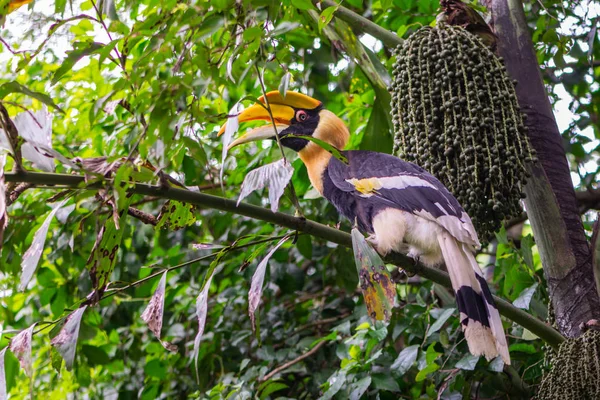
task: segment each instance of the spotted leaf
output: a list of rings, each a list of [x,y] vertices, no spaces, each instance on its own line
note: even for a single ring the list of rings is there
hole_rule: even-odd
[[[351,234],[356,265],[359,277],[359,285],[361,289],[369,315],[374,320],[378,320],[388,322],[391,316],[392,309],[395,305],[396,297],[396,289],[390,274],[381,258],[377,253],[366,241],[363,235],[355,228],[353,228]]]
[[[251,280],[251,287],[248,295],[249,299],[249,315],[251,319],[253,331],[256,329],[255,318],[255,313],[258,308],[262,294],[263,289],[264,277],[266,272],[266,268],[269,260],[278,248],[285,243],[285,241],[290,238],[286,236],[278,242],[276,246],[271,250],[259,264]]]
[[[54,346],[65,362],[67,370],[71,370],[73,365],[75,354],[81,319],[87,307],[88,306],[83,306],[69,314],[59,334],[51,340],[51,345]]]
[[[178,230],[190,225],[196,221],[195,212],[194,214],[195,208],[192,204],[170,200],[165,203],[160,212],[158,218],[157,228],[166,227],[172,230]]]
[[[163,322],[164,302],[165,298],[166,280],[167,273],[165,272],[162,276],[156,289],[148,305],[141,316],[142,320],[146,322],[149,328],[154,334],[156,337],[167,350],[176,351],[177,347],[170,343],[161,340],[161,331]]]
[[[31,378],[33,373],[32,364],[32,343],[31,343],[33,331],[35,324],[32,324],[29,328],[22,331],[16,336],[11,339],[9,347],[12,353],[16,356],[19,361],[21,366],[25,372],[27,376]]]
[[[96,241],[87,262],[89,273],[95,291],[95,296],[99,297],[108,283],[116,262],[118,249],[121,243],[125,227],[123,223],[127,215],[126,211],[131,203],[133,197],[129,196],[125,200],[125,207],[114,212],[113,215],[107,217],[105,224],[100,230],[97,236]],[[112,202],[113,206],[116,203]]]

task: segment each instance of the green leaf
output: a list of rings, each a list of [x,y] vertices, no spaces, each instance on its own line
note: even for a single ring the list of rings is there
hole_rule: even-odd
[[[357,270],[359,277],[359,283],[365,302],[369,316],[374,320],[378,320],[388,322],[391,317],[393,308],[396,300],[396,288],[386,267],[384,262],[374,249],[367,243],[363,235],[359,232],[357,228],[353,228],[351,232],[354,256]]]
[[[346,376],[347,372],[344,370],[337,370],[328,380],[329,388],[320,398],[320,400],[328,400],[332,398],[339,392],[346,382]]]
[[[539,351],[533,345],[525,343],[516,343],[509,346],[509,350],[511,353],[514,352],[521,352],[529,354],[535,354]]]
[[[310,0],[291,0],[292,5],[297,8],[301,10],[309,10],[315,8]]]
[[[335,11],[339,8],[335,6],[331,6],[323,10],[320,15],[318,21],[318,29],[320,33],[326,25],[327,26],[331,21],[333,17],[335,12]]]
[[[536,282],[531,286],[523,290],[520,294],[518,298],[513,301],[514,306],[519,308],[528,310],[530,305],[531,300],[539,284]]]
[[[191,225],[196,222],[195,210],[196,211],[194,204],[186,203],[173,200],[168,200],[163,206],[157,219],[158,221],[156,227],[159,228],[165,227],[171,230],[178,230]]]
[[[370,376],[367,376],[352,384],[350,388],[351,392],[349,398],[351,400],[360,400],[360,399],[370,386],[372,380]]]
[[[336,148],[330,144],[320,139],[313,137],[314,136],[302,135],[289,134],[285,137],[290,137],[301,138],[315,143],[327,151],[344,164],[348,165],[348,160],[346,156]]]
[[[427,336],[428,337],[432,335],[433,333],[437,332],[452,315],[455,311],[456,310],[455,308],[451,308],[443,311],[441,315],[438,318],[431,326],[428,331]]]
[[[279,382],[268,381],[267,385],[259,389],[260,396],[260,400],[263,400],[270,396],[272,393],[285,389],[287,389],[289,386],[283,383]]]
[[[440,367],[438,364],[434,363],[430,364],[429,364],[423,369],[418,373],[415,379],[416,382],[420,382],[426,379],[428,375],[438,370]]]
[[[84,57],[95,53],[100,49],[104,47],[103,43],[93,42],[76,42],[72,51],[68,52],[67,58],[63,61],[58,69],[54,73],[51,83],[53,85],[57,83],[63,75],[70,71],[77,62]]]
[[[427,349],[426,352],[426,364],[430,364],[438,358],[441,354],[442,353],[438,353],[435,349],[435,344],[437,343],[431,343]]]
[[[110,358],[106,352],[102,348],[85,344],[81,348],[82,354],[84,354],[87,359],[87,361],[90,366],[103,365],[110,363]]]
[[[8,94],[13,93],[21,93],[30,97],[34,98],[42,103],[59,111],[64,114],[64,111],[57,105],[54,102],[47,94],[42,93],[31,90],[25,86],[20,84],[16,81],[12,81],[2,84],[0,87],[0,99],[5,98]]]
[[[390,121],[391,109],[389,109],[389,102],[386,103],[388,95],[385,98],[377,97],[373,106],[360,146],[360,150],[365,150],[374,151],[391,154],[393,147],[392,129],[391,128]]]
[[[456,363],[456,368],[458,368],[471,371],[474,370],[480,358],[480,356],[476,356],[471,354],[466,354],[463,358]]]
[[[395,378],[388,374],[379,373],[371,374],[372,378],[372,382],[374,387],[380,390],[384,390],[392,392],[400,392],[400,388]]]
[[[302,256],[309,260],[311,260],[312,259],[313,249],[311,237],[310,235],[300,235],[296,243],[298,250]]]
[[[420,345],[413,345],[407,347],[402,350],[396,359],[393,363],[390,368],[392,370],[400,376],[404,375],[412,366],[415,362],[417,358]]]

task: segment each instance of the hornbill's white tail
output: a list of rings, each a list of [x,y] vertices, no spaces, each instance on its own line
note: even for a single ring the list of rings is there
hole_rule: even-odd
[[[489,360],[500,354],[505,364],[510,364],[510,358],[507,344],[499,313],[497,309],[486,281],[474,256],[466,244],[459,242],[446,230],[437,235],[439,243],[447,269],[449,273],[459,309],[461,325],[471,353],[475,355],[483,355]]]

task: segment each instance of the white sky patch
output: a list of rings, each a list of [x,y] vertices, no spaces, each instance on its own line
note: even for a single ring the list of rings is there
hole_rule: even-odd
[[[347,59],[346,58],[342,58],[335,64],[330,65],[329,69],[332,74],[332,75],[337,76],[339,75],[341,71],[346,70],[349,64],[349,63]]]
[[[383,45],[381,41],[375,38],[369,34],[363,34],[359,39],[361,43],[371,50],[375,53],[379,52],[383,47]]]

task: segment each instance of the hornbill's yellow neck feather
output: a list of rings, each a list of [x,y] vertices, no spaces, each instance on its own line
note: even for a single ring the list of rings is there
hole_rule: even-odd
[[[319,123],[312,136],[334,146],[339,150],[343,150],[349,139],[349,133],[348,129],[341,119],[331,112],[325,109],[319,112]],[[301,159],[307,167],[309,178],[313,186],[323,195],[323,181],[322,176],[332,156],[330,153],[314,142],[309,142],[298,154]]]

